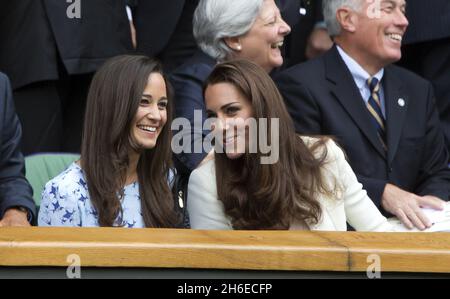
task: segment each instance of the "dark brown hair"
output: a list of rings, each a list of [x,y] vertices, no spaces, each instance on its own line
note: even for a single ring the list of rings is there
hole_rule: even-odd
[[[88,95],[84,126],[81,155],[82,168],[86,177],[90,199],[98,214],[99,225],[103,227],[110,227],[116,225],[116,219],[122,219],[123,213],[121,203],[129,162],[129,149],[137,147],[132,143],[130,135],[132,123],[138,109],[144,91],[151,73],[160,73],[164,78],[167,88],[168,101],[167,110],[167,121],[157,140],[156,145],[153,149],[141,150],[137,168],[142,214],[146,227],[175,227],[178,222],[168,181],[168,176],[171,165],[171,133],[170,126],[172,118],[173,100],[171,89],[159,63],[145,56],[135,56],[125,55],[113,58],[106,62],[94,76]]]
[[[274,164],[260,164],[261,153],[251,154],[247,153],[235,160],[231,160],[223,153],[215,153],[216,175],[218,198],[223,202],[226,214],[231,217],[233,229],[288,229],[293,220],[297,220],[304,224],[311,225],[316,224],[320,221],[321,211],[320,203],[316,199],[318,192],[330,194],[321,170],[324,166],[327,154],[325,143],[328,139],[320,138],[310,146],[306,145],[302,139],[296,134],[292,120],[288,113],[279,91],[270,77],[263,69],[250,61],[236,60],[217,65],[207,80],[206,86],[219,83],[228,83],[234,86],[250,101],[254,112],[253,116],[258,123],[261,118],[268,119],[267,137],[270,143],[271,119],[275,118],[279,119],[279,130],[282,135],[279,146],[279,161]],[[314,154],[317,150],[321,150],[320,158],[316,158]]]

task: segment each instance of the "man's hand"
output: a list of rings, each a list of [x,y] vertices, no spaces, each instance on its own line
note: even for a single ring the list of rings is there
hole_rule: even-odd
[[[326,52],[333,46],[333,42],[329,35],[327,30],[323,28],[315,28],[312,32],[308,40],[305,54],[308,59],[314,58]]]
[[[431,208],[437,210],[443,210],[444,206],[444,201],[434,196],[418,196],[403,190],[391,184],[387,184],[384,191],[381,204],[384,210],[396,216],[404,225],[410,229],[416,227],[421,230],[425,230],[433,225],[428,218],[424,215],[420,208]]]
[[[23,227],[29,227],[30,225],[28,221],[27,213],[20,210],[16,209],[13,208],[6,211],[2,220],[0,220],[0,227],[12,226]]]

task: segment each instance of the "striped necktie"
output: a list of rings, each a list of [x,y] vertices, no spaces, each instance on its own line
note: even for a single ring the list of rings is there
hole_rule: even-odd
[[[378,79],[374,77],[370,77],[367,81],[370,91],[370,95],[369,100],[367,104],[367,107],[370,113],[372,121],[376,128],[380,140],[385,150],[387,149],[386,142],[386,137],[385,120],[382,112],[380,98],[379,93],[380,87],[380,83]]]

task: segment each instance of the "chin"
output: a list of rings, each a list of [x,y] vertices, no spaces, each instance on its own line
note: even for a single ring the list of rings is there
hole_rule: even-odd
[[[401,52],[399,53],[394,57],[396,63],[398,61],[402,58],[402,53]]]
[[[150,150],[155,148],[156,144],[151,144],[153,145],[147,145],[142,148],[145,150]]]
[[[390,49],[385,52],[386,56],[386,60],[388,60],[390,64],[391,63],[399,61],[402,57],[402,54],[401,49]]]
[[[139,142],[139,148],[143,150],[149,150],[155,148],[156,144],[156,142],[151,142],[145,141],[147,142]]]
[[[273,68],[276,68],[282,66],[284,61],[282,57],[277,58],[273,59],[271,64]]]
[[[239,158],[243,156],[243,153],[226,153],[227,158],[231,160],[234,160]]]

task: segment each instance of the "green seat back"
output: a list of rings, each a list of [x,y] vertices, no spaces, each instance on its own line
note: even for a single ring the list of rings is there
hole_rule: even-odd
[[[52,153],[46,154],[38,154],[25,157],[26,178],[29,182],[33,190],[33,196],[36,206],[39,207],[41,199],[41,194],[46,183],[66,169],[72,163],[80,158],[80,156],[76,154]]]

